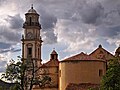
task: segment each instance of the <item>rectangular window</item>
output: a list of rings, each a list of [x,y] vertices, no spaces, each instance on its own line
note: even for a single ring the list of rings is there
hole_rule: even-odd
[[[40,52],[39,47],[38,49],[38,58],[40,58],[40,54],[39,56]]]
[[[100,77],[103,76],[103,70],[100,69],[99,71],[99,75]]]
[[[51,59],[54,59],[54,55],[51,55]]]
[[[32,56],[32,48],[28,48],[28,55],[31,56]]]
[[[61,70],[59,70],[59,77],[61,77]]]
[[[30,25],[31,27],[32,20],[31,16],[30,19]]]

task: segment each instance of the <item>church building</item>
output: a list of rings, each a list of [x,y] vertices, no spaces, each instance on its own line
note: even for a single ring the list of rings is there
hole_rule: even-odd
[[[103,75],[105,75],[107,68],[108,61],[116,56],[120,57],[120,47],[116,50],[115,55],[112,54],[103,48],[102,45],[99,45],[98,48],[89,54],[86,54],[83,52],[80,53],[71,57],[69,57],[63,60],[58,60],[58,53],[54,50],[51,52],[49,61],[43,64],[40,62],[42,62],[41,53],[42,42],[43,42],[41,38],[41,25],[39,21],[39,15],[33,7],[34,6],[32,6],[25,15],[25,21],[23,25],[24,31],[24,33],[21,40],[22,42],[22,59],[23,63],[27,63],[31,61],[28,60],[32,60],[32,63],[34,63],[35,70],[39,70],[35,73],[35,78],[47,76],[51,77],[50,78],[50,83],[45,83],[44,86],[38,87],[40,86],[35,85],[33,88],[33,90],[76,90],[74,89],[67,89],[70,85],[74,84],[78,85],[79,84],[84,84],[88,85],[88,84],[96,86],[98,86],[100,85],[100,81]],[[31,72],[27,72],[25,76],[30,77]],[[89,88],[87,88],[83,90],[87,90]],[[84,89],[80,89],[78,90],[82,90]]]

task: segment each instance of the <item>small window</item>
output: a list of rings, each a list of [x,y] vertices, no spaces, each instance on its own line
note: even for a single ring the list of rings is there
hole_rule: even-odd
[[[54,59],[54,55],[51,55],[51,59]]]
[[[29,20],[30,18],[30,26],[32,22],[32,18],[30,16]]]
[[[32,55],[32,48],[28,48],[28,55]]]
[[[99,71],[99,75],[100,77],[103,76],[103,70],[100,69]]]
[[[59,77],[61,77],[61,70],[59,70]]]
[[[40,52],[39,47],[38,49],[38,58],[40,58],[40,54],[39,56]]]

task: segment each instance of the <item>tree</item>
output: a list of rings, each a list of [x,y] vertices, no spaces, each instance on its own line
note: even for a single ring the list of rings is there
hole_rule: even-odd
[[[19,89],[17,90],[24,90],[24,78],[25,74],[26,66],[21,62],[20,61],[16,62],[14,60],[10,60],[10,62],[7,66],[6,70],[4,74],[2,74],[2,78],[5,78],[6,80],[11,82],[12,83],[17,83],[15,84],[19,85]]]
[[[101,87],[102,90],[120,90],[120,63],[119,58],[116,58],[109,61],[108,69],[105,76],[103,76]]]
[[[16,62],[13,60],[12,59],[8,65],[7,66],[6,71],[3,75],[2,73],[2,78],[4,78],[8,81],[12,81],[11,82],[16,84],[18,86],[14,88],[17,88],[17,90],[32,90],[34,84],[35,86],[36,84],[40,86],[41,87],[45,85],[45,83],[52,81],[50,79],[50,77],[46,76],[42,77],[42,79],[38,77],[35,76],[37,75],[35,75],[40,68],[36,68],[34,64],[34,61],[29,58],[28,57],[28,61],[27,59],[25,63],[24,61],[24,63],[20,61]]]

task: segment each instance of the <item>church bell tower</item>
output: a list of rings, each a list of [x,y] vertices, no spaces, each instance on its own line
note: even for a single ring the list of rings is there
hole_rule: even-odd
[[[25,21],[23,25],[24,31],[24,35],[22,37],[22,41],[21,39],[22,43],[22,59],[24,63],[28,58],[29,58],[34,61],[36,67],[39,67],[41,63],[42,59],[41,61],[41,48],[42,42],[40,34],[41,26],[39,22],[39,14],[35,11],[37,10],[33,9],[33,5],[32,5],[30,10],[28,10],[28,11],[25,15]]]

